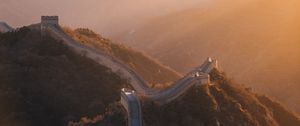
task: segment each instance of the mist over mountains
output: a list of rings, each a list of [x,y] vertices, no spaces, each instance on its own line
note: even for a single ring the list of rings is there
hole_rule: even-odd
[[[267,1],[251,0],[242,2],[233,0],[224,2],[220,1],[205,7],[195,8],[173,13],[166,16],[162,16],[149,21],[143,26],[131,33],[127,32],[114,36],[115,40],[122,41],[138,49],[143,50],[164,63],[181,72],[184,73],[197,66],[207,56],[211,56],[217,58],[222,64],[222,66],[228,74],[246,85],[249,85],[260,91],[268,94],[287,103],[300,113],[300,108],[296,108],[300,101],[299,85],[300,81],[298,76],[300,75],[300,22],[299,10],[300,2],[295,0],[283,1],[276,0],[271,2]]]
[[[219,60],[222,68],[228,75],[225,80],[199,89],[195,88],[184,97],[169,105],[161,107],[145,104],[151,111],[153,107],[155,113],[144,110],[146,122],[150,124],[164,120],[163,124],[173,126],[175,122],[165,121],[178,119],[183,114],[185,118],[176,121],[176,125],[194,124],[201,124],[207,120],[221,118],[224,124],[238,123],[221,114],[233,115],[236,110],[240,113],[233,117],[246,117],[253,125],[258,124],[257,119],[261,113],[257,112],[257,105],[263,108],[262,120],[268,120],[270,115],[274,116],[274,122],[284,126],[294,119],[299,125],[299,118],[275,101],[278,100],[285,104],[291,109],[300,113],[300,91],[300,78],[300,2],[296,0],[282,1],[276,0],[272,1],[252,0],[241,1],[237,0],[222,1],[218,0],[192,0],[188,2],[177,2],[170,0],[157,0],[151,1],[143,0],[119,1],[89,0],[85,1],[75,0],[58,1],[34,0],[21,1],[13,0],[1,0],[0,11],[0,19],[14,26],[21,26],[38,22],[40,15],[59,15],[61,24],[73,27],[87,27],[95,30],[102,35],[119,43],[116,44],[111,43],[103,49],[119,46],[109,51],[118,58],[134,57],[132,61],[142,61],[131,66],[139,66],[138,73],[155,83],[168,82],[174,78],[175,72],[161,72],[171,77],[166,77],[151,71],[159,71],[150,67],[144,67],[144,61],[152,64],[156,61],[142,55],[141,59],[137,58],[135,49],[141,50],[183,74],[202,63],[207,56],[211,56]],[[92,117],[98,114],[98,110],[101,106],[100,113],[104,112],[107,106],[118,101],[120,88],[124,86],[122,79],[115,73],[108,72],[107,68],[97,64],[68,50],[57,41],[50,37],[48,41],[40,39],[38,31],[31,31],[25,28],[23,31],[1,34],[1,39],[0,55],[6,60],[0,60],[3,86],[0,89],[0,100],[12,100],[0,107],[3,119],[0,123],[14,122],[17,117],[31,117],[19,121],[31,120],[44,114],[48,116],[47,120],[41,120],[42,123],[53,121],[58,124],[64,124],[71,120],[76,121],[87,114]],[[103,40],[98,36],[92,37],[79,32],[96,33],[87,29],[78,29],[73,31],[69,35],[75,38],[79,36],[83,41],[99,44],[104,42],[95,40]],[[254,91],[271,96],[271,99],[252,92],[251,88],[239,88],[231,87],[230,77],[248,87],[253,87]],[[214,103],[216,107],[208,109],[206,105],[201,106],[208,96],[209,103]],[[77,103],[86,97],[85,101],[92,106],[87,110],[84,103]],[[102,92],[100,99],[98,95],[87,96],[91,89],[96,95],[98,91]],[[56,102],[65,101],[66,99],[72,102],[56,106]],[[65,111],[61,108],[76,105],[74,109]],[[203,110],[209,110],[206,115],[212,114],[209,118],[203,117]],[[160,113],[169,118],[161,118],[156,114]],[[70,78],[63,81],[59,80],[63,76]],[[80,81],[69,79],[79,76]],[[89,85],[81,90],[82,83]],[[134,48],[122,47],[123,43]],[[122,123],[126,122],[125,116],[122,116]],[[63,90],[54,90],[61,87],[63,83]],[[70,99],[68,95],[74,95],[74,99]],[[50,61],[47,67],[42,64]],[[153,64],[155,69],[161,66]],[[72,119],[65,119],[72,114]],[[269,125],[274,126],[271,119]],[[106,79],[111,77],[114,82]],[[31,91],[38,87],[37,92]],[[102,97],[107,95],[111,96],[111,98]],[[54,112],[49,116],[48,111]],[[73,69],[79,65],[80,69]],[[54,116],[59,112],[61,116]],[[95,77],[102,74],[101,78]],[[44,41],[48,44],[40,44]],[[65,97],[59,97],[61,93]],[[15,102],[15,106],[9,106]],[[48,83],[43,83],[46,79]],[[257,104],[253,105],[254,100]],[[217,106],[221,106],[221,110]]]
[[[41,15],[59,15],[61,19],[61,23],[67,25],[71,27],[84,27],[91,28],[106,37],[108,37],[116,33],[125,31],[129,31],[134,28],[141,24],[149,18],[167,14],[171,12],[180,10],[192,7],[197,5],[201,3],[206,3],[210,0],[194,0],[184,1],[162,0],[121,0],[84,0],[86,1],[78,0],[28,0],[24,1],[14,0],[1,0],[0,11],[0,20],[8,22],[14,27],[19,26],[29,25],[33,22],[38,22]]]

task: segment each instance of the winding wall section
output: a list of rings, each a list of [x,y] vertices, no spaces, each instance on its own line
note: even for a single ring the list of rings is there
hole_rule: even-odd
[[[129,126],[138,126],[142,125],[141,110],[140,103],[137,95],[145,97],[147,99],[152,100],[158,104],[162,105],[170,102],[177,98],[187,91],[191,86],[198,84],[205,84],[209,83],[209,73],[213,68],[217,68],[217,61],[209,58],[199,67],[193,70],[181,79],[176,81],[168,88],[161,90],[156,90],[148,87],[146,82],[128,66],[112,56],[92,46],[88,45],[82,44],[76,41],[69,36],[57,25],[49,23],[49,24],[45,23],[41,23],[42,32],[46,32],[56,39],[61,40],[72,49],[77,52],[107,67],[111,68],[111,71],[121,73],[122,76],[130,80],[130,83],[137,93],[127,92],[122,89],[121,98],[121,102],[125,109],[127,109]]]

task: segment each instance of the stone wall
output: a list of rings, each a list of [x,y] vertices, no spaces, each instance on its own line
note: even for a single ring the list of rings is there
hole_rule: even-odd
[[[127,89],[123,88],[121,91],[121,103],[126,110],[127,111],[128,125],[129,126],[142,126],[142,115],[140,101],[138,97],[134,91],[132,90]]]

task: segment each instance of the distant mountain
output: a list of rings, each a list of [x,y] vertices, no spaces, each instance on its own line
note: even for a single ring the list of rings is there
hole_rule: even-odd
[[[111,55],[119,59],[125,63],[134,70],[142,77],[152,85],[148,85],[150,86],[159,87],[163,87],[180,78],[181,76],[180,74],[168,67],[160,63],[143,53],[130,48],[124,45],[114,43],[108,39],[104,38],[92,31],[88,29],[82,28],[72,30],[69,28],[64,28],[65,32],[76,40],[83,43],[92,45],[93,46],[99,49],[104,51],[109,55]]]
[[[254,0],[243,1],[231,0],[229,1],[216,1],[206,6],[187,10],[155,18],[139,28],[131,32],[127,32],[114,36],[113,39],[127,44],[133,47],[144,51],[160,61],[183,73],[188,71],[200,64],[205,57],[210,56],[217,58],[221,63],[222,68],[231,76],[232,76],[238,81],[250,86],[254,87],[254,89],[270,95],[286,103],[300,113],[300,109],[298,105],[300,104],[300,94],[299,90],[300,78],[298,77],[300,74],[300,23],[299,13],[300,2],[296,0],[284,1],[275,0],[271,2],[267,1]]]
[[[110,1],[88,0],[90,1],[66,0],[63,1],[59,0],[28,0],[24,1],[16,0],[1,0],[0,11],[1,12],[0,17],[0,21],[6,21],[10,23],[13,27],[18,27],[30,24],[33,22],[39,22],[39,16],[47,14],[50,15],[59,14],[63,23],[73,27],[82,26],[92,28],[102,35],[108,37],[113,34],[126,30],[130,30],[139,24],[143,23],[148,18],[153,16],[164,15],[168,13],[180,10],[194,6],[198,4],[202,4],[210,0],[193,0],[185,1],[163,0],[128,0],[116,1],[110,0]],[[85,19],[83,20],[77,20],[79,19]]]

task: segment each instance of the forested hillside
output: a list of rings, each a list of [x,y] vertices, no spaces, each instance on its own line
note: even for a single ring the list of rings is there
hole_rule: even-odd
[[[73,30],[69,28],[64,28],[65,32],[76,40],[82,43],[91,45],[105,52],[109,55],[111,55],[124,62],[125,63],[134,70],[140,75],[148,82],[152,85],[148,85],[154,87],[164,87],[171,83],[172,82],[180,78],[181,75],[176,72],[170,68],[166,66],[161,64],[155,60],[141,52],[135,50],[123,45],[111,42],[110,40],[102,37],[94,32],[90,30],[85,28],[81,28]]]
[[[66,126],[69,121],[77,121],[84,117],[92,117],[97,116],[96,120],[104,120],[103,125],[123,125],[125,122],[113,120],[117,115],[111,110],[118,111],[114,106],[118,106],[116,102],[120,99],[120,89],[127,86],[128,81],[120,78],[117,74],[113,73],[107,68],[98,64],[91,60],[73,52],[61,42],[55,40],[48,36],[42,38],[40,32],[26,27],[24,27],[14,32],[0,34],[0,99],[0,125],[5,126]],[[118,118],[124,118],[120,114]]]

